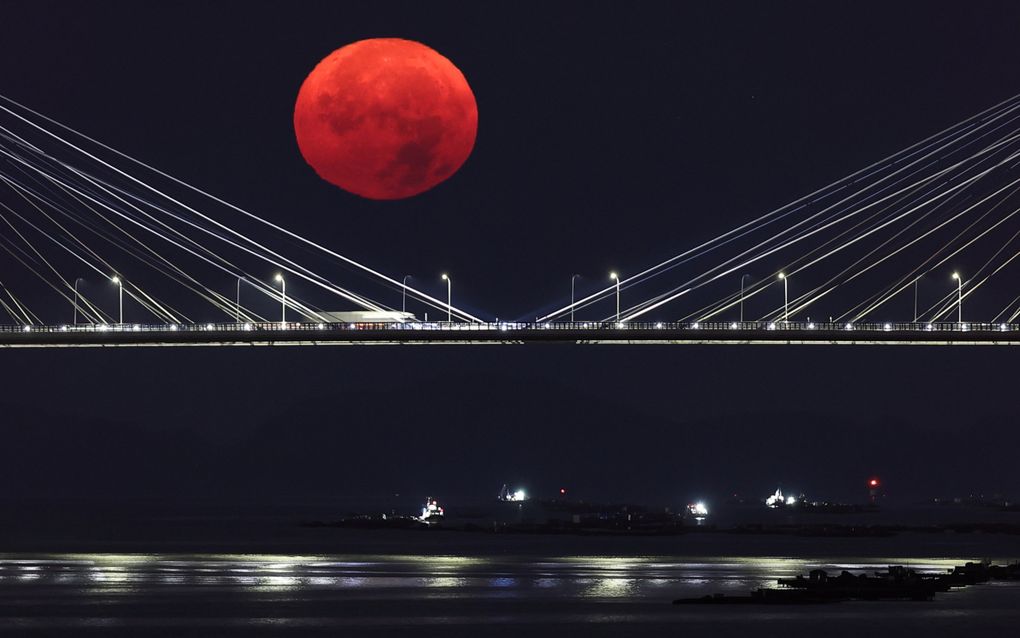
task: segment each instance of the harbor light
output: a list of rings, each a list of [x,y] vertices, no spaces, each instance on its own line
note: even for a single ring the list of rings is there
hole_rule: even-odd
[[[792,495],[784,495],[781,490],[781,488],[777,488],[777,490],[765,500],[765,504],[767,507],[775,509],[784,506],[792,506],[797,505],[798,499]]]
[[[512,494],[510,500],[515,501],[522,501],[526,500],[526,492],[522,489],[516,489]]]
[[[701,518],[707,517],[709,513],[707,506],[702,500],[693,504],[688,505],[688,510],[690,514],[696,517]]]

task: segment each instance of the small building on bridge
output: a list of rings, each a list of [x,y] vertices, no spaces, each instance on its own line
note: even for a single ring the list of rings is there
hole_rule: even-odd
[[[320,311],[316,313],[328,322],[343,323],[393,323],[410,322],[417,321],[413,313],[398,311]]]

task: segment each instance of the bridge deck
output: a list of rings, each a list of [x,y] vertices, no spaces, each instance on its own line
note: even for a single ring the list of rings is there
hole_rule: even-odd
[[[657,323],[625,324],[580,322],[547,324],[517,323],[432,323],[416,322],[399,324],[332,324],[298,323],[159,325],[0,326],[0,347],[222,346],[424,344],[516,344],[539,343],[612,344],[823,344],[872,345],[1020,345],[1020,324],[890,324],[839,324],[794,322],[764,323]]]

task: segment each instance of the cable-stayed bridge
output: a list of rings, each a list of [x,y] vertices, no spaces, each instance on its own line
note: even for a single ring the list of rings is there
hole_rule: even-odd
[[[103,326],[82,325],[5,327],[0,333],[0,347],[73,347],[310,345],[320,346],[339,345],[518,344],[541,343],[689,345],[817,344],[828,345],[1020,345],[1020,324],[822,324],[795,322],[775,324],[748,322],[714,323],[620,323],[596,324],[589,322],[539,323],[429,322],[389,323],[272,323],[261,324],[149,325],[134,324]]]
[[[575,295],[576,274],[570,278],[570,301],[509,321],[491,320],[453,304],[453,281],[444,274],[445,298],[408,284],[409,276],[394,277],[189,184],[0,95],[0,347],[555,343],[614,344],[803,344],[1013,345],[1020,342],[1020,170],[1020,96],[1015,96],[820,189],[630,275],[613,273],[602,286]],[[110,285],[117,289],[117,307],[109,307]],[[377,301],[400,296],[400,308]],[[293,294],[293,282],[301,282],[301,296]]]

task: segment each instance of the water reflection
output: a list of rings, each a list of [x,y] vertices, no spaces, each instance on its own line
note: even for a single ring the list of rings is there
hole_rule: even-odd
[[[960,563],[961,559],[883,559],[830,561],[783,557],[729,557],[688,559],[658,556],[570,556],[537,558],[397,555],[358,556],[91,554],[61,554],[36,556],[0,555],[0,587],[45,585],[99,592],[133,592],[186,587],[226,588],[264,592],[312,590],[389,593],[419,589],[443,591],[442,595],[540,597],[555,589],[556,595],[581,599],[607,599],[642,598],[664,600],[681,595],[694,595],[715,591],[738,592],[775,584],[775,580],[821,568],[831,570],[880,570],[891,564],[907,564],[922,571],[942,571]]]
[[[594,584],[586,589],[582,596],[588,598],[594,597],[599,598],[616,598],[629,596],[633,593],[635,586],[635,579],[631,579],[614,577],[597,579]]]

